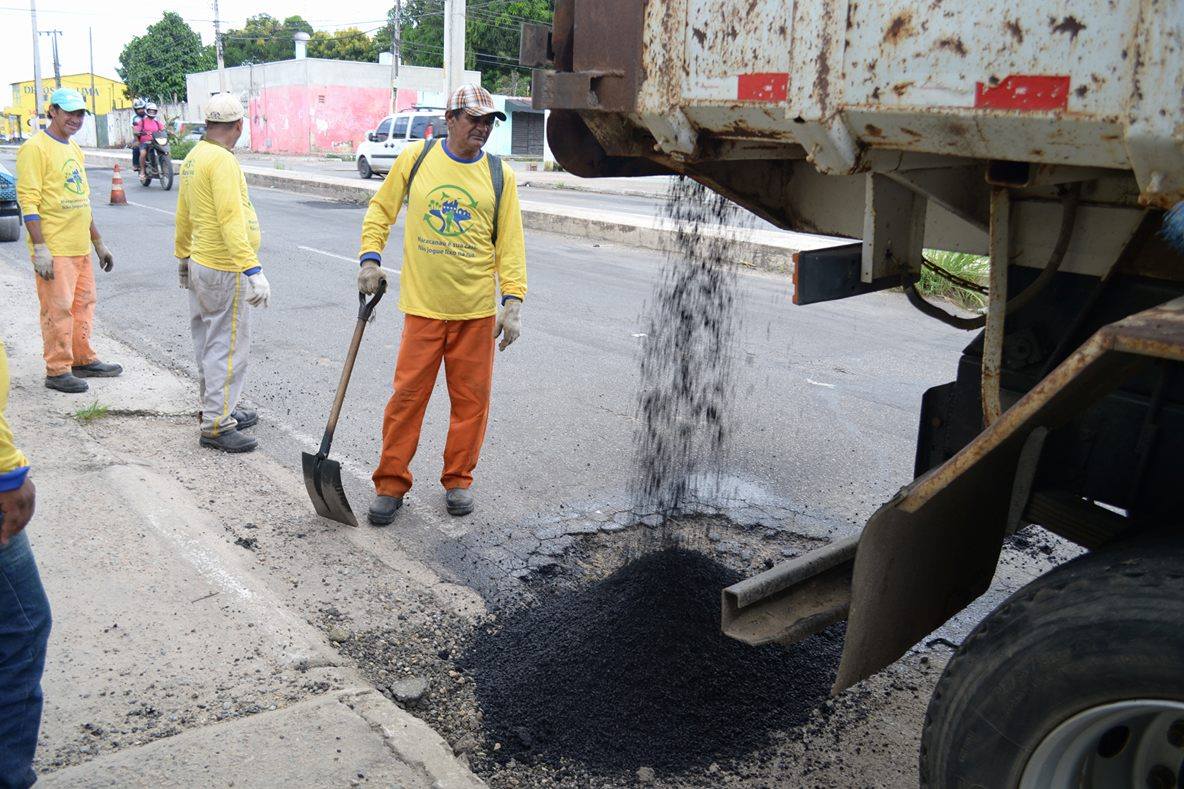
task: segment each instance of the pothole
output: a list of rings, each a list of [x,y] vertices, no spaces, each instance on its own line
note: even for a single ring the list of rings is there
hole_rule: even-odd
[[[493,612],[476,626],[445,614],[400,616],[386,629],[353,634],[330,622],[338,648],[357,661],[378,688],[432,725],[490,786],[615,786],[635,783],[640,767],[655,771],[659,782],[702,779],[705,771],[720,775],[780,734],[800,729],[827,698],[842,648],[842,624],[791,647],[749,647],[720,634],[720,589],[786,558],[809,550],[819,543],[759,522],[741,525],[718,516],[697,516],[668,523],[661,533],[671,546],[655,550],[656,529],[638,524],[616,532],[578,535],[554,562],[517,581],[530,591]],[[423,691],[408,699],[408,688]]]

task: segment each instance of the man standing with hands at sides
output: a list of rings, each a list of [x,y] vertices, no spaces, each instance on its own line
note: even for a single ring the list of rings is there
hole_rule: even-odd
[[[90,252],[92,246],[105,273],[113,269],[113,256],[104,244],[92,218],[83,152],[70,138],[80,130],[87,112],[85,100],[75,88],[60,88],[52,93],[48,113],[51,124],[20,147],[17,156],[17,197],[28,233],[28,242],[35,271],[46,367],[45,387],[68,393],[86,392],[89,384],[81,378],[120,376],[122,367],[101,362],[90,344],[96,300],[94,276]]]
[[[257,413],[237,407],[245,383],[250,345],[250,311],[243,306],[267,307],[271,289],[259,263],[260,229],[243,173],[232,151],[243,130],[244,109],[237,96],[225,93],[212,96],[205,108],[206,133],[186,157],[182,165],[175,226],[175,246],[180,287],[189,290],[191,324],[200,388],[201,414],[200,445],[231,453],[249,452],[257,447],[256,439],[238,432],[257,423]]]
[[[8,398],[9,376],[4,342],[0,341],[0,786],[25,789],[37,781],[32,766],[38,736],[42,707],[41,681],[51,623],[50,608],[24,528],[32,517],[35,506],[35,488],[28,476],[28,462],[16,447],[4,416]]]
[[[394,379],[394,391],[384,411],[381,458],[373,476],[377,496],[367,514],[372,525],[391,524],[413,482],[409,466],[417,448],[421,424],[442,360],[452,407],[441,478],[447,511],[456,517],[474,510],[471,486],[488,420],[495,336],[503,336],[498,349],[505,350],[521,333],[520,311],[526,292],[525,254],[521,215],[513,171],[497,158],[481,151],[497,120],[506,120],[484,88],[465,84],[450,97],[446,113],[447,135],[406,147],[370,204],[363,223],[358,288],[362,293],[374,293],[386,276],[379,264],[391,229],[407,195],[408,207],[404,232],[399,307],[405,315]],[[498,312],[496,292],[500,289],[502,309]]]

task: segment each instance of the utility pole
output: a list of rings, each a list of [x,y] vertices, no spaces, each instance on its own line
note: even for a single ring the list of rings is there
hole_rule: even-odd
[[[58,48],[58,37],[62,35],[62,31],[58,30],[51,30],[47,31],[41,31],[42,35],[52,36],[52,48],[54,69],[55,83],[56,88],[61,88],[60,67]]]
[[[41,126],[42,87],[41,80],[39,43],[39,33],[37,23],[35,0],[30,0],[33,41],[34,69],[34,117],[33,132],[39,131]]]
[[[396,0],[393,10],[394,17],[391,34],[391,57],[392,61],[391,72],[391,83],[390,114],[396,113],[398,79],[401,54],[401,8],[402,0]]]
[[[463,82],[465,58],[465,40],[466,0],[445,0],[444,39],[444,88],[446,97],[451,95]]]
[[[92,114],[97,116],[97,93],[95,85],[95,75],[93,55],[93,27],[89,27],[88,31],[90,62],[90,74],[91,92]]]
[[[220,30],[220,26],[218,6],[218,0],[213,0],[214,27],[217,64],[219,75],[220,92],[223,93],[227,92],[225,69],[222,40]]]

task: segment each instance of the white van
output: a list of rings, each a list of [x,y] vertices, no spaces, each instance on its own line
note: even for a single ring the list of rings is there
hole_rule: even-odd
[[[408,144],[414,141],[447,136],[447,131],[443,108],[418,106],[384,118],[376,128],[366,134],[366,139],[358,147],[356,154],[356,165],[361,178],[370,178],[374,173],[388,173],[395,160]]]

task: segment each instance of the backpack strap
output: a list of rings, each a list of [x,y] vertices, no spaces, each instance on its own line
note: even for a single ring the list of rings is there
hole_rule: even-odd
[[[492,240],[495,245],[498,237],[498,229],[501,199],[504,186],[504,173],[500,157],[487,153],[486,157],[489,165],[495,200],[492,225]]]
[[[434,137],[425,143],[411,170],[408,177],[406,189],[408,200],[410,200],[410,192],[412,183],[422,163],[432,148],[433,148],[440,138]]]

